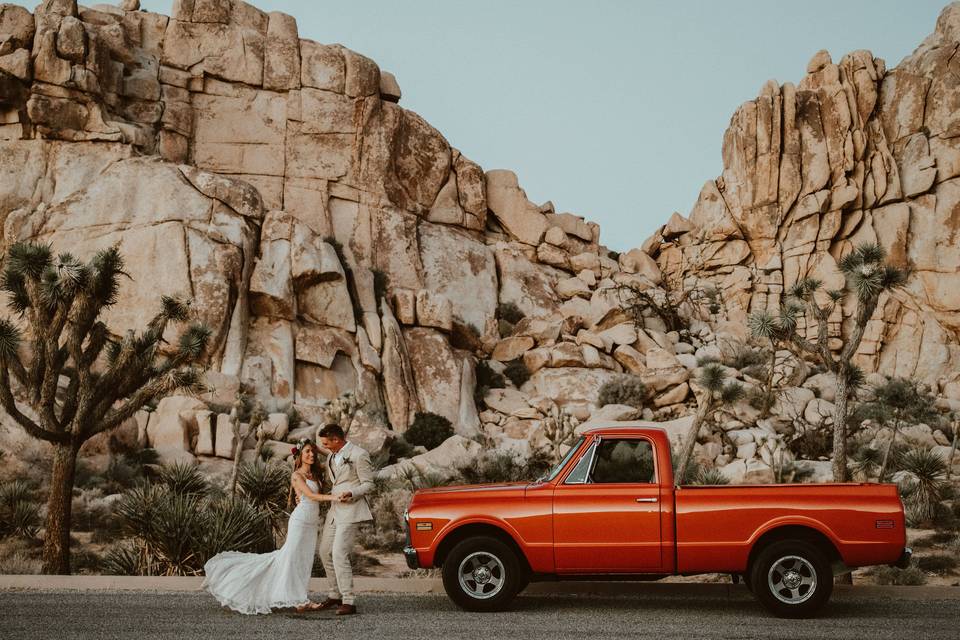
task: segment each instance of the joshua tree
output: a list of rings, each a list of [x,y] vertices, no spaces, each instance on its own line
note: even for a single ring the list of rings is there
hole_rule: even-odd
[[[549,452],[553,464],[557,464],[561,458],[561,447],[572,442],[578,422],[576,418],[572,416],[565,410],[554,405],[550,410],[549,415],[543,420],[543,429],[544,435],[549,445]]]
[[[365,404],[362,400],[358,399],[352,392],[347,392],[326,404],[324,408],[324,414],[325,420],[329,423],[339,424],[343,429],[345,433],[349,433],[349,430],[352,425],[354,417],[357,413]],[[317,435],[324,425],[318,425],[316,431]],[[318,441],[319,437],[315,435],[315,441]]]
[[[869,418],[891,429],[891,436],[884,451],[878,473],[878,482],[884,482],[891,461],[891,457],[899,430],[906,424],[917,424],[923,422],[939,421],[940,416],[935,407],[933,396],[915,380],[899,378],[893,378],[873,389],[871,398],[862,404],[854,414],[858,418]]]
[[[759,419],[768,417],[774,398],[773,388],[778,356],[778,352],[786,348],[790,343],[790,337],[796,329],[796,316],[787,312],[782,311],[777,318],[766,312],[758,312],[751,314],[748,318],[748,325],[753,337],[768,342],[770,356],[766,372],[766,377],[763,383],[763,388]],[[799,357],[798,361],[803,361]]]
[[[257,438],[254,460],[258,460],[263,444],[269,435],[263,427],[266,416],[262,403],[258,400],[254,405],[250,414],[249,421],[245,429],[239,418],[238,414],[244,402],[243,396],[239,396],[231,411],[230,417],[231,421],[231,428],[235,445],[233,463],[230,484],[231,495],[236,495],[237,482],[241,457],[244,445],[249,435],[256,432]]]
[[[21,320],[0,319],[0,405],[32,437],[52,443],[54,451],[43,551],[44,573],[70,573],[71,502],[77,455],[84,442],[123,423],[145,405],[179,389],[197,391],[203,388],[200,368],[210,336],[209,328],[191,323],[180,335],[175,346],[165,348],[164,333],[170,323],[185,323],[189,318],[189,303],[174,297],[162,296],[160,310],[141,334],[130,331],[116,339],[98,316],[116,301],[119,277],[124,276],[122,257],[116,247],[99,252],[86,265],[66,252],[55,256],[49,246],[31,243],[13,244],[6,257],[0,288],[9,294],[8,306]]]
[[[711,417],[715,411],[725,405],[732,404],[744,396],[744,389],[740,383],[727,380],[727,374],[722,366],[715,364],[709,364],[704,366],[696,381],[697,385],[702,388],[702,393],[697,397],[698,407],[693,422],[685,437],[675,474],[675,484],[682,484],[687,468],[692,456],[700,429],[703,423]]]
[[[881,294],[904,285],[909,275],[908,270],[886,264],[886,252],[878,244],[861,244],[839,261],[839,268],[845,279],[845,288],[826,291],[827,304],[820,304],[817,298],[822,286],[822,281],[809,277],[801,280],[789,290],[787,303],[781,307],[780,316],[775,322],[792,344],[802,352],[819,360],[826,369],[835,375],[837,387],[833,431],[833,473],[835,481],[842,482],[847,480],[846,451],[847,422],[850,395],[864,380],[863,372],[851,362],[862,340],[867,325],[877,306]],[[837,356],[829,348],[829,316],[851,296],[855,302],[851,331]],[[814,340],[809,340],[800,335],[797,329],[799,316],[805,313],[816,322],[817,332]]]

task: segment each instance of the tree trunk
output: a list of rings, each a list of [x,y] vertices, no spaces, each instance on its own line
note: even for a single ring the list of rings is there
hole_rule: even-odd
[[[764,419],[768,417],[773,401],[773,383],[776,365],[776,357],[777,349],[772,339],[770,342],[771,356],[765,387],[763,400],[759,418]]]
[[[953,461],[956,451],[958,447],[958,438],[960,438],[960,434],[955,426],[954,431],[954,435],[951,447],[951,450],[947,460],[947,466],[946,479],[949,481],[952,475],[952,467]]]
[[[879,473],[878,482],[883,483],[884,481],[889,460],[895,441],[899,427],[899,420],[896,420],[892,432],[891,439],[886,448]]]
[[[685,438],[675,473],[674,483],[676,487],[683,484],[683,479],[685,472],[693,453],[700,428],[704,420],[711,410],[713,403],[713,399],[705,398],[703,405],[698,405],[698,409],[693,422]]]
[[[72,495],[75,478],[77,456],[79,448],[71,444],[55,444],[50,491],[47,504],[47,516],[42,557],[43,557],[43,574],[70,574],[70,542]]]
[[[847,430],[846,422],[847,418],[849,388],[846,367],[841,366],[837,374],[837,391],[835,407],[833,439],[833,477],[835,482],[847,482],[846,450]]]

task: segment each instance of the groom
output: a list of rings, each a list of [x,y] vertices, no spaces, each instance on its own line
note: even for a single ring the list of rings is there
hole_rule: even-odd
[[[339,502],[333,502],[327,514],[320,543],[320,557],[325,570],[329,586],[328,598],[320,604],[320,609],[337,608],[336,615],[351,615],[357,613],[353,588],[353,573],[351,563],[351,554],[359,524],[373,519],[365,495],[373,489],[373,469],[368,452],[355,444],[346,441],[343,429],[338,424],[328,424],[319,431],[320,445],[331,452],[326,463],[326,473],[332,484],[331,493],[339,498]]]

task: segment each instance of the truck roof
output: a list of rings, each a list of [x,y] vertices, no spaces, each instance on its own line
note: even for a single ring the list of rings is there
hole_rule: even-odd
[[[612,424],[614,425],[592,427],[581,432],[581,435],[593,435],[597,434],[612,435],[638,435],[646,433],[657,432],[666,436],[668,431],[652,422],[647,422],[633,421],[628,423]]]

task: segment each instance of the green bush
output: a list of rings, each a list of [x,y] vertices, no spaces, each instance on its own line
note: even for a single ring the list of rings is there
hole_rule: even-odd
[[[125,492],[116,504],[116,513],[124,532],[131,534],[132,539],[108,552],[103,562],[106,570],[124,575],[197,575],[208,558],[222,551],[264,552],[273,548],[268,515],[244,498],[229,498],[211,499],[195,493],[176,493],[164,485],[143,485]]]
[[[284,524],[285,514],[289,492],[291,471],[286,466],[260,461],[242,464],[238,471],[238,485],[242,494],[249,502],[262,511],[267,514],[274,532],[280,533]]]
[[[898,467],[905,473],[899,484],[901,496],[905,505],[908,523],[914,526],[930,522],[939,510],[950,489],[949,483],[946,479],[946,465],[942,457],[931,449],[923,448],[915,448],[906,452],[899,461]]]
[[[632,406],[636,408],[642,408],[649,395],[649,388],[635,375],[623,374],[603,384],[600,389],[597,403],[600,407],[612,404],[619,404]]]
[[[742,370],[750,367],[761,366],[766,369],[769,364],[769,355],[761,350],[752,348],[743,344],[738,344],[731,354],[725,358],[725,364],[735,369]]]
[[[437,414],[426,412],[417,412],[411,425],[404,434],[405,441],[415,446],[422,446],[429,450],[436,448],[454,434],[451,422],[446,418]]]
[[[181,495],[191,495],[202,496],[206,494],[209,489],[209,485],[206,479],[196,466],[186,463],[177,462],[171,465],[164,465],[158,473],[158,481],[172,492]]]
[[[693,484],[700,485],[726,485],[730,484],[730,480],[725,476],[716,468],[701,468],[695,477]]]
[[[15,536],[27,539],[36,539],[39,530],[40,522],[39,504],[21,500],[9,505],[0,506],[0,538]]]
[[[514,302],[503,302],[498,305],[497,310],[497,317],[513,325],[515,325],[525,318],[525,314],[520,309]]]
[[[528,381],[531,375],[522,359],[518,358],[507,363],[504,369],[503,375],[507,377],[518,389]]]

